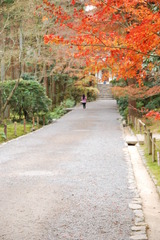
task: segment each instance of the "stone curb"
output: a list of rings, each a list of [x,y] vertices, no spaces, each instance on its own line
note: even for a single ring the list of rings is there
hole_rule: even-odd
[[[140,146],[141,145],[137,143],[135,146],[136,146],[142,160],[151,178],[155,185],[157,192],[159,195],[160,197],[160,186],[157,185],[157,181],[154,176],[151,172],[148,166],[147,167],[147,162],[145,156],[144,157],[144,152]],[[133,132],[131,128],[128,126],[129,128],[129,130],[132,136],[133,134],[136,138],[136,136]]]
[[[149,174],[152,180],[155,185],[157,192],[159,195],[160,197],[160,186],[157,185],[157,181],[154,176],[151,172],[148,166],[147,165],[147,161],[144,155],[144,152],[140,146],[140,144],[138,143],[134,146],[136,146],[140,156]],[[135,135],[130,127],[129,128],[129,132],[130,130],[131,134],[135,136]]]
[[[157,185],[157,181],[152,173],[149,168],[147,164],[147,161],[145,157],[144,152],[139,143],[138,143],[135,145],[137,149],[141,159],[150,177],[154,184],[156,189],[159,196],[160,198],[160,186]],[[136,238],[136,233],[134,237],[133,235],[130,239],[135,240],[142,240],[149,239],[146,237],[148,236],[143,234],[138,236],[140,237],[138,238]],[[129,130],[131,134],[132,135],[136,136],[135,135],[130,127],[129,126]],[[147,232],[147,224],[145,227],[145,232]],[[139,234],[140,232],[142,233],[144,232],[140,230],[139,229]]]
[[[131,229],[132,231],[132,236],[130,236],[130,240],[148,240],[147,233],[147,223],[146,225],[145,220],[142,208],[142,201],[138,194],[129,205],[129,208],[133,210],[134,216],[134,227],[133,225]],[[135,186],[135,190],[137,190],[137,186]]]
[[[127,143],[125,143],[127,148],[126,149],[125,154],[126,160],[128,164],[129,169],[128,180],[128,189],[132,192],[133,192],[135,196],[133,198],[131,203],[129,203],[129,208],[133,211],[134,217],[134,222],[132,227],[131,228],[131,233],[130,240],[148,240],[147,231],[148,226],[145,222],[145,220],[142,205],[142,200],[139,194],[139,193],[136,182],[132,164],[131,161]]]

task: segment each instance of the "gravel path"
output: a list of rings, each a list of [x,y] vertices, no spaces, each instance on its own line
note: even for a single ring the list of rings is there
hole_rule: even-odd
[[[128,206],[134,197],[132,192],[128,189],[128,174],[129,170],[124,151],[125,146],[121,127],[118,118],[120,117],[117,111],[115,100],[107,100],[88,103],[86,111],[79,107],[67,114],[55,123],[47,126],[40,130],[0,146],[0,240],[111,240],[129,240],[134,217],[133,212]]]

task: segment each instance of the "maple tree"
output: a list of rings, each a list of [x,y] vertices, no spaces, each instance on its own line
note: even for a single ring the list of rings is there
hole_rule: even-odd
[[[151,87],[144,86],[144,81],[151,81],[158,82],[160,74],[160,19],[159,0],[107,0],[94,0],[82,1],[74,0],[70,1],[70,6],[73,6],[73,11],[68,11],[62,7],[47,0],[43,0],[45,10],[49,19],[55,19],[54,30],[58,26],[59,31],[55,30],[44,36],[44,43],[49,44],[66,45],[72,52],[73,58],[84,59],[88,68],[88,72],[96,73],[100,70],[104,70],[116,78],[117,80],[121,78],[127,80],[129,86],[121,88],[115,87],[113,90],[115,94],[129,97],[129,108],[134,108],[136,111],[136,100],[148,98],[148,96],[154,96],[160,93],[159,87],[155,85]],[[77,9],[77,3],[85,5],[85,8]],[[77,50],[73,55],[73,48]],[[86,10],[90,8],[90,12]]]
[[[124,87],[116,86],[112,88],[112,92],[113,94],[116,98],[128,96],[133,100],[139,99],[143,99],[154,96],[160,94],[160,86],[156,86],[150,87],[144,86],[140,87],[135,85],[131,85]]]
[[[68,11],[62,7],[47,0],[43,0],[44,5],[44,9],[47,13],[48,19],[55,19],[54,30],[43,37],[46,44],[50,43],[66,45],[71,49],[76,47],[77,52],[73,53],[75,58],[85,58],[89,73],[90,72],[97,72],[101,69],[106,69],[112,73],[117,79],[122,78],[126,79],[133,78],[141,84],[142,79],[146,77],[148,69],[150,70],[154,67],[152,63],[148,64],[144,69],[143,62],[151,57],[158,59],[160,54],[160,22],[159,1],[157,0],[149,1],[151,0],[115,0],[90,0],[85,3],[86,8],[77,9],[77,4],[83,3],[82,1],[74,0],[70,1],[70,6],[73,6],[73,11]],[[86,11],[87,6],[91,6],[90,11]],[[59,30],[56,30],[57,25]]]

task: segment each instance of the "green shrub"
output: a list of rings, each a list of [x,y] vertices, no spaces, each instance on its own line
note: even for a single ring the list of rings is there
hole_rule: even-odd
[[[156,109],[160,107],[160,96],[159,96],[157,97],[156,97],[152,100],[148,102],[145,106],[145,108],[146,108],[150,110]]]
[[[129,107],[125,108],[122,114],[123,118],[127,120],[128,112],[128,108]]]
[[[25,80],[37,80],[34,78],[36,77],[30,74],[32,73],[23,73],[21,76],[22,79]]]
[[[121,115],[124,119],[126,119],[128,114],[128,97],[119,97],[121,98],[117,99],[117,103],[119,108],[119,111]]]
[[[57,119],[64,115],[66,112],[66,110],[65,110],[63,105],[59,105],[61,106],[56,107],[53,112],[50,112],[50,118],[53,119]]]
[[[90,102],[95,101],[97,97],[97,91],[96,90],[98,89],[94,88],[89,88],[91,89],[88,89],[87,97],[87,101]]]
[[[127,81],[123,79],[119,79],[119,80],[114,79],[110,82],[112,85],[113,86],[118,86],[123,87],[127,86]]]
[[[3,140],[6,140],[6,136],[4,132],[0,132],[0,135]]]
[[[3,3],[10,4],[14,3],[14,0],[4,0]]]
[[[71,108],[75,106],[75,100],[73,99],[68,99],[70,98],[66,99],[63,103],[63,106],[66,108]]]
[[[144,105],[143,101],[137,101],[136,104],[137,109],[141,109]]]
[[[24,115],[26,119],[30,119],[34,114],[39,115],[42,111],[45,115],[48,112],[51,105],[51,100],[47,97],[45,93],[45,89],[36,81],[28,80],[29,81],[24,80],[20,80],[19,84],[9,102],[10,108],[13,114],[14,115],[18,115],[20,119],[21,119]],[[13,88],[14,88],[16,82],[17,81],[14,80],[10,81],[5,81],[2,85],[2,82],[0,86],[3,89],[2,94],[3,102],[5,102]]]

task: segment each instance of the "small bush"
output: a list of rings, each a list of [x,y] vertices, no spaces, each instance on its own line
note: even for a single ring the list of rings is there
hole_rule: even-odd
[[[139,102],[136,102],[136,105],[137,109],[141,109],[144,105],[145,104],[141,101],[137,101]]]
[[[4,132],[0,132],[0,135],[3,140],[6,140],[6,136]]]
[[[145,108],[150,109],[148,110],[153,110],[160,107],[160,97],[159,96],[150,101],[145,105]]]
[[[119,107],[119,111],[121,115],[124,119],[126,119],[128,114],[128,97],[119,97],[121,98],[117,99],[117,103]]]
[[[36,76],[34,76],[29,73],[23,73],[21,76],[22,79],[25,80],[36,80],[35,77]]]
[[[118,79],[120,80],[113,79],[111,82],[112,86],[118,86],[123,87],[127,86],[127,81],[123,79]]]
[[[67,108],[71,108],[75,106],[75,100],[71,99],[67,98],[69,99],[66,99],[63,103],[64,107]]]
[[[56,107],[53,112],[50,112],[50,117],[53,119],[57,119],[63,116],[66,112],[66,110],[65,110],[63,105],[59,105],[61,106]]]
[[[46,113],[45,114],[50,111],[49,110],[51,105],[51,100],[47,97],[45,93],[45,89],[36,81],[28,80],[20,80],[19,84],[9,102],[11,112],[13,116],[18,115],[20,119],[22,119],[24,115],[27,120],[31,119],[33,115],[39,115],[41,111],[42,112]],[[13,80],[11,81],[4,81],[6,82],[0,84],[0,87],[3,88],[2,100],[5,102],[10,94],[10,93],[14,87],[16,82],[17,81]]]

